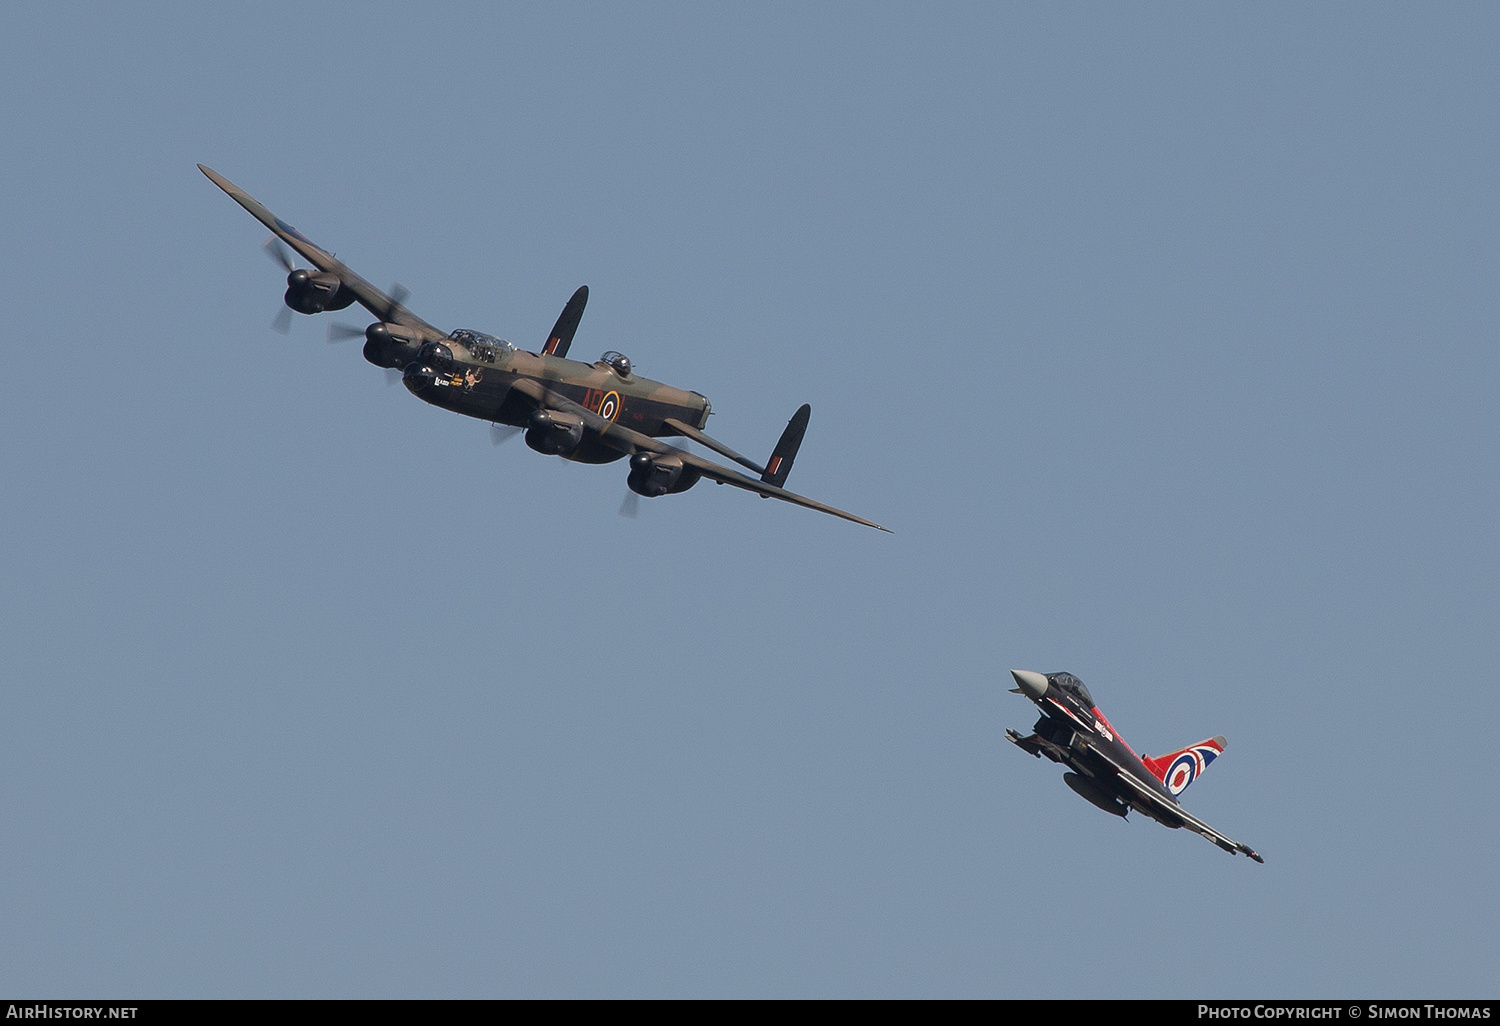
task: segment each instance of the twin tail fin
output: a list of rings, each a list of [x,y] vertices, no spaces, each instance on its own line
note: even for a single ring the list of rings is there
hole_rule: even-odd
[[[776,445],[761,478],[763,482],[779,488],[784,486],[793,462],[802,442],[810,417],[810,404],[804,404],[796,412],[788,423]]]

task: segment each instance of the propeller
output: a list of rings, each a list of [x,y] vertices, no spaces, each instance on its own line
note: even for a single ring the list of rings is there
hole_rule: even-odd
[[[333,344],[357,338],[366,338],[365,329],[342,322],[331,322],[327,330],[327,342]]]
[[[343,322],[331,322],[327,330],[327,340],[331,345],[358,338],[363,339],[367,338],[367,330]],[[386,382],[388,386],[394,386],[402,382],[403,374],[402,369],[385,367]]]
[[[296,269],[294,259],[288,249],[280,239],[273,235],[262,246],[263,251],[289,274]]]
[[[271,260],[284,270],[289,277],[298,271],[294,256],[281,240],[274,235],[261,245],[263,250]],[[399,283],[393,283],[387,294],[388,303],[383,309],[375,312],[381,321],[394,322],[397,314],[410,294],[409,290]],[[329,326],[327,339],[330,343],[348,340],[363,335],[365,330],[342,324]],[[289,334],[292,310],[283,303],[272,323],[273,329],[282,334]],[[305,285],[308,272],[303,271],[301,284]],[[342,287],[336,287],[329,294],[330,299]]]
[[[490,428],[490,436],[492,445],[498,447],[521,433],[523,428],[496,423],[491,423]]]
[[[620,516],[630,519],[635,519],[639,516],[640,500],[640,494],[628,489],[618,511]]]
[[[396,323],[395,317],[398,310],[409,296],[411,292],[398,282],[393,282],[387,294],[389,305],[383,310],[376,313],[382,322]]]
[[[390,303],[375,313],[381,322],[395,323],[394,319],[398,310],[409,296],[411,292],[398,282],[393,283],[387,295]],[[332,322],[327,329],[327,341],[331,344],[366,337],[366,329],[342,322]]]
[[[277,237],[273,236],[263,244],[262,248],[269,258],[283,268],[288,275],[296,270],[294,259],[285,245]],[[292,310],[283,303],[270,325],[277,332],[284,335],[289,334],[292,316]]]

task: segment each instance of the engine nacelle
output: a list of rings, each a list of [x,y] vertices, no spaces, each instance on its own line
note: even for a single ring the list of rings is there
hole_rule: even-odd
[[[538,409],[531,414],[524,437],[527,446],[540,453],[567,458],[578,449],[583,439],[584,425],[582,418],[576,415],[547,409]]]
[[[367,340],[363,352],[366,359],[377,366],[388,368],[402,369],[417,360],[421,346],[420,339],[408,333],[411,329],[396,325],[377,322],[368,326],[365,332]]]
[[[652,497],[685,491],[697,483],[701,476],[697,469],[685,465],[679,457],[638,451],[630,459],[631,468],[627,481],[630,490],[643,496]]]
[[[336,275],[304,269],[295,269],[288,274],[284,303],[293,310],[308,315],[329,311],[342,310],[352,305],[356,297],[352,291],[341,287],[342,283]]]

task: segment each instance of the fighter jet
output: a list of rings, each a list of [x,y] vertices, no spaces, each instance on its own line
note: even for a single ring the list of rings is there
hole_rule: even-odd
[[[1248,846],[1229,839],[1183,809],[1177,798],[1226,747],[1221,735],[1159,757],[1137,755],[1109,723],[1082,682],[1068,672],[1009,671],[1019,686],[1011,691],[1029,697],[1043,712],[1029,736],[1022,737],[1015,729],[1006,728],[1007,739],[1034,756],[1069,766],[1074,772],[1065,773],[1063,779],[1071,789],[1102,810],[1124,818],[1132,808],[1172,829],[1187,827],[1229,853],[1242,853],[1261,864],[1265,860]]]

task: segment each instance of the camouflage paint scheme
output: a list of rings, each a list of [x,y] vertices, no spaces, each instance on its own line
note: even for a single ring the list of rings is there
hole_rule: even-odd
[[[453,412],[526,431],[528,446],[582,464],[631,459],[630,489],[648,497],[682,491],[704,478],[887,531],[872,521],[785,490],[782,486],[806,429],[809,407],[799,409],[764,467],[702,433],[711,410],[703,395],[634,375],[627,358],[612,352],[593,365],[565,358],[588,292],[581,287],[563,312],[541,354],[518,349],[510,343],[474,330],[441,331],[406,308],[397,289],[384,293],[216,172],[200,164],[198,169],[317,270],[289,269],[286,306],[306,314],[343,309],[357,302],[379,319],[366,330],[365,358],[378,365],[402,370],[402,383],[420,399]],[[687,437],[762,475],[755,479],[659,440],[663,436]]]

